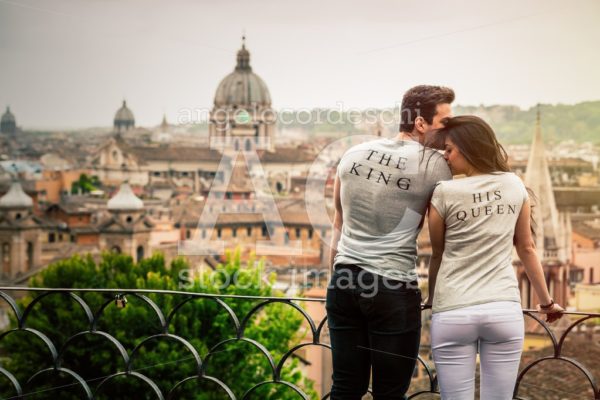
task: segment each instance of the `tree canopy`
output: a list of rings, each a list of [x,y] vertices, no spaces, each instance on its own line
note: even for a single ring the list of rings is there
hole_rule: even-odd
[[[193,353],[174,337],[164,335],[142,343],[147,338],[162,332],[155,312],[140,298],[127,294],[127,307],[119,308],[115,305],[114,294],[76,292],[76,288],[105,288],[169,290],[248,296],[276,296],[272,287],[274,276],[265,279],[262,263],[250,260],[248,265],[241,265],[239,253],[229,254],[225,264],[191,278],[188,264],[182,259],[175,259],[168,268],[162,255],[156,254],[135,264],[130,256],[106,253],[98,264],[89,256],[76,256],[49,266],[31,281],[31,286],[70,288],[85,300],[94,313],[105,303],[109,303],[99,319],[97,329],[111,335],[121,343],[131,358],[132,370],[152,379],[165,396],[176,383],[197,373],[198,367]],[[215,301],[208,299],[194,299],[184,304],[174,315],[168,327],[168,333],[186,339],[200,355],[206,375],[218,378],[230,388],[238,399],[255,384],[272,379],[272,369],[265,356],[249,342],[257,341],[267,349],[277,363],[286,352],[303,338],[302,316],[289,305],[278,303],[268,304],[250,320],[243,336],[251,341],[232,340],[215,349],[207,359],[208,351],[226,339],[236,339],[236,331],[229,315]],[[74,339],[65,349],[61,366],[79,373],[94,391],[105,377],[126,369],[125,363],[114,345],[101,335],[88,333]],[[59,350],[68,338],[77,333],[90,330],[90,326],[81,307],[63,294],[52,294],[36,304],[26,322],[27,327],[39,330],[48,336]],[[26,332],[20,331],[5,336],[0,342],[1,366],[15,375],[22,385],[37,371],[52,366],[51,356],[41,340]],[[38,390],[55,388],[27,398],[83,398],[81,389],[72,378],[63,373],[48,372],[36,378],[31,386]],[[103,385],[96,398],[117,399],[134,399],[156,398],[148,384],[131,376],[117,377]],[[174,398],[208,400],[229,398],[223,389],[209,379],[191,379],[178,388]],[[312,397],[316,396],[310,381],[304,377],[299,367],[299,359],[290,357],[281,372],[281,379],[300,387]],[[259,387],[250,398],[284,400],[301,398],[290,388],[280,384],[270,384]],[[157,304],[166,317],[187,295],[147,294],[148,298]],[[259,301],[233,298],[224,300],[241,320]],[[6,380],[0,376],[0,394],[3,398],[16,395]],[[21,310],[33,300],[32,295],[19,300]],[[133,348],[140,346],[132,358]]]

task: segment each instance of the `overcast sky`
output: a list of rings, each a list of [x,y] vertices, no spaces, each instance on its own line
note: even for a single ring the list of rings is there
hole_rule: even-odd
[[[172,122],[184,108],[210,108],[218,82],[233,70],[242,35],[245,30],[253,70],[267,82],[275,108],[338,107],[337,102],[343,102],[344,108],[393,107],[407,88],[421,83],[450,85],[456,91],[458,105],[513,104],[528,108],[536,103],[573,103],[600,98],[600,0],[407,1],[391,0],[350,1],[346,0],[239,0],[205,1],[191,0],[0,0],[0,108],[10,105],[20,126],[26,128],[52,128],[109,126],[124,97],[140,125],[157,126],[164,112]]]

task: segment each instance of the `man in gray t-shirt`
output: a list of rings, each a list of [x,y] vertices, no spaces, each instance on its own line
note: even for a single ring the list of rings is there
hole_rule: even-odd
[[[450,116],[454,92],[448,88],[436,86],[418,86],[405,93],[402,103],[400,131],[394,139],[379,139],[354,146],[345,153],[338,166],[334,191],[335,211],[330,263],[334,271],[328,290],[326,304],[333,356],[333,384],[331,394],[331,400],[359,399],[367,392],[372,366],[373,394],[375,398],[402,399],[409,386],[418,353],[421,321],[420,314],[421,296],[416,280],[416,243],[433,190],[438,181],[451,179],[451,173],[442,155],[427,146],[436,146],[436,132]]]

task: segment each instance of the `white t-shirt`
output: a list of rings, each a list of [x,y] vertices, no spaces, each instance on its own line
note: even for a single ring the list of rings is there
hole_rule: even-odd
[[[435,189],[431,202],[444,220],[446,226],[444,251],[434,290],[433,313],[479,304],[498,301],[510,301],[521,302],[518,284],[512,264],[513,241],[516,223],[522,207],[528,196],[527,191],[521,179],[511,172],[472,176],[439,183]]]
[[[372,273],[389,278],[407,282],[417,280],[416,270],[417,246],[416,239],[422,227],[424,218],[435,184],[441,180],[451,179],[451,173],[442,155],[436,151],[425,147],[417,142],[388,139],[379,139],[354,146],[345,153],[338,166],[337,173],[341,183],[340,196],[343,213],[343,224],[334,264],[354,264]]]

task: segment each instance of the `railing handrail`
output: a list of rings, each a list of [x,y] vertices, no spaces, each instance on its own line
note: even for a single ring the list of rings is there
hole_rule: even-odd
[[[259,300],[298,301],[325,302],[325,298],[295,297],[273,296],[230,295],[224,294],[203,293],[188,291],[162,290],[148,289],[140,289],[130,288],[126,289],[118,288],[54,288],[22,287],[10,286],[12,287],[0,287],[0,291],[17,291],[40,292],[84,292],[107,293],[127,294],[128,293],[149,293],[176,295],[184,295],[196,297],[213,298],[227,298],[236,299]]]
[[[141,379],[156,389],[158,398],[165,399],[153,380],[133,368],[132,358],[138,354],[139,344],[131,351],[107,331],[99,330],[97,324],[104,311],[111,303],[117,307],[125,307],[116,303],[125,295],[139,298],[153,310],[160,323],[159,332],[146,336],[142,343],[158,338],[177,340],[191,350],[198,365],[198,371],[176,383],[168,392],[167,400],[174,390],[192,378],[216,382],[233,400],[237,399],[228,385],[217,376],[207,376],[205,366],[216,352],[229,343],[239,341],[252,344],[267,360],[271,368],[266,380],[256,383],[240,399],[245,400],[258,388],[264,385],[283,385],[293,389],[302,399],[308,400],[306,392],[281,378],[281,371],[286,361],[299,349],[311,346],[330,349],[330,343],[322,341],[326,334],[327,315],[322,315],[316,321],[299,302],[325,302],[326,298],[317,298],[238,295],[155,289],[117,288],[54,288],[15,286],[0,286],[0,298],[14,310],[17,326],[0,334],[0,338],[17,331],[25,331],[43,341],[52,356],[51,366],[38,371],[22,385],[11,372],[0,367],[0,377],[8,378],[18,398],[23,398],[33,387],[27,386],[39,375],[51,372],[71,375],[77,381],[72,385],[79,385],[88,393],[87,400],[96,398],[92,393],[92,386],[76,372],[62,366],[65,349],[72,345],[76,338],[89,334],[100,335],[118,348],[126,367],[104,377],[104,381],[94,389],[99,392],[106,381],[121,376],[126,376]],[[197,350],[187,339],[169,331],[172,319],[184,304],[195,299],[209,299],[217,303],[228,316],[233,328],[230,336],[225,336],[201,358]],[[307,340],[288,349],[280,358],[276,359],[270,350],[252,339],[245,336],[248,324],[262,309],[272,303],[279,303],[293,308],[301,314],[310,331]],[[58,347],[44,332],[27,327],[27,319],[32,309],[41,301],[54,293],[68,296],[80,305],[87,317],[88,328],[72,335]],[[564,314],[576,316],[559,335],[549,327],[537,310],[523,308],[523,313],[539,324],[550,340],[553,354],[532,359],[519,373],[513,395],[518,398],[524,376],[537,364],[551,360],[560,360],[568,363],[578,370],[591,386],[594,400],[600,400],[600,389],[590,369],[576,360],[564,355],[563,350],[568,335],[588,320],[600,317],[600,313],[590,313],[578,311],[568,311]],[[411,394],[409,398],[413,399],[424,393],[437,393],[437,379],[431,365],[419,355],[416,360],[425,370],[429,380],[428,388]],[[167,315],[147,294],[166,296],[183,296],[181,300]],[[224,299],[259,301],[250,311],[244,311],[240,318],[236,312]],[[84,298],[76,293],[104,293],[105,300],[98,310],[93,311]],[[22,310],[13,294],[5,292],[25,292],[33,295],[34,299]],[[116,296],[114,302],[109,299],[110,295]],[[427,310],[431,305],[420,305]],[[330,394],[324,394],[323,399],[328,399]]]
[[[195,292],[189,291],[182,291],[151,289],[121,288],[49,288],[12,286],[6,287],[0,286],[0,291],[14,291],[43,292],[68,292],[72,291],[83,292],[108,293],[124,294],[131,293],[149,293],[179,295],[186,295],[195,297],[214,298],[229,298],[236,299],[259,300],[299,301],[320,302],[325,302],[326,298],[302,297],[269,296],[233,295]],[[600,317],[600,313],[580,311],[564,311],[563,314],[568,315],[575,315],[595,317]],[[523,308],[521,311],[531,313],[538,313],[537,309],[531,309]],[[432,307],[422,304],[423,309],[427,309]]]

